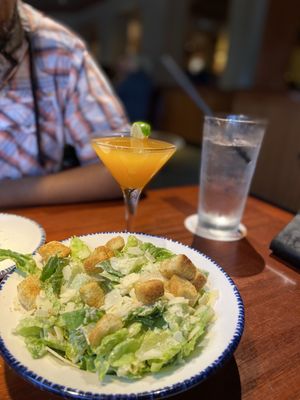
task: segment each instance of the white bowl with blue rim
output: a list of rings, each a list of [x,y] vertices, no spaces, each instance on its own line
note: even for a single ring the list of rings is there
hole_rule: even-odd
[[[134,234],[141,240],[150,242],[157,246],[166,248],[177,254],[184,254],[191,259],[195,265],[209,273],[207,285],[210,289],[218,291],[218,298],[214,306],[216,318],[206,337],[206,344],[201,352],[196,352],[182,365],[170,367],[155,374],[150,374],[138,380],[121,379],[115,376],[106,377],[103,382],[99,382],[96,375],[90,372],[84,371],[64,363],[50,354],[40,359],[33,359],[26,349],[23,339],[11,333],[24,315],[24,312],[14,306],[17,295],[17,285],[23,278],[15,271],[10,272],[0,285],[0,304],[1,310],[0,333],[0,353],[8,364],[25,379],[41,389],[64,396],[65,398],[86,399],[126,400],[139,398],[144,399],[160,398],[184,391],[206,379],[211,373],[222,366],[227,359],[231,356],[238,345],[244,328],[244,309],[242,300],[238,290],[233,281],[218,264],[202,253],[185,245],[166,238],[142,234]],[[117,234],[126,238],[129,234],[112,232],[87,235],[81,237],[91,248],[104,244]]]

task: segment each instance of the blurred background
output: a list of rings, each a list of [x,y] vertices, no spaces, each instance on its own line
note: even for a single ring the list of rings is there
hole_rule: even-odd
[[[203,119],[203,114],[190,98],[178,85],[167,71],[162,62],[162,56],[169,54],[190,79],[198,91],[213,111],[247,113],[268,118],[269,123],[251,189],[252,194],[295,213],[300,207],[300,0],[187,0],[25,0],[30,4],[68,26],[83,38],[97,62],[106,73],[125,107],[131,121],[145,120],[150,122],[156,135],[175,142],[179,148],[176,155],[154,179],[150,186],[155,187],[194,184],[198,183]]]

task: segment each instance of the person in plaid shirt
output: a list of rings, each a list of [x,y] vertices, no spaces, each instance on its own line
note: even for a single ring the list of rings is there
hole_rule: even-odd
[[[119,189],[109,173],[99,161],[90,144],[90,138],[128,127],[127,118],[120,103],[102,72],[98,69],[82,41],[63,26],[48,18],[28,5],[16,0],[0,0],[0,207],[85,201],[110,198],[121,195]]]

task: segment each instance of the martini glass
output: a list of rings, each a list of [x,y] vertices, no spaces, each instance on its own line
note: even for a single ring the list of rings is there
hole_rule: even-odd
[[[92,139],[92,145],[98,156],[119,184],[122,190],[125,204],[126,231],[132,231],[132,225],[141,192],[144,187],[169,159],[174,153],[176,149],[175,145],[161,140],[156,140],[149,138],[145,139],[141,139],[130,136],[130,133],[114,133],[108,136]]]

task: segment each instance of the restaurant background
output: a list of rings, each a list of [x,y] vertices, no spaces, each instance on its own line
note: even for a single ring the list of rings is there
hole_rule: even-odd
[[[162,63],[162,56],[168,53],[186,73],[213,111],[245,113],[267,118],[269,123],[251,188],[251,194],[294,212],[300,208],[300,3],[296,0],[287,0],[283,3],[279,0],[86,0],[26,0],[33,6],[69,26],[85,40],[94,57],[109,77],[116,91],[122,100],[131,121],[146,120],[150,122],[156,134],[176,143],[178,147],[177,153],[151,183],[151,187],[182,185],[198,183],[199,175],[203,114],[169,74]]]

